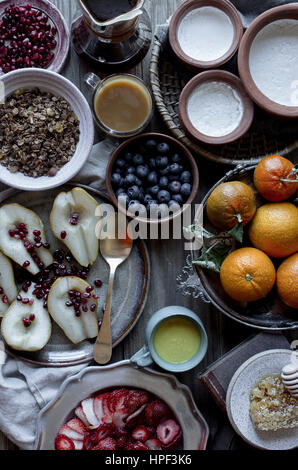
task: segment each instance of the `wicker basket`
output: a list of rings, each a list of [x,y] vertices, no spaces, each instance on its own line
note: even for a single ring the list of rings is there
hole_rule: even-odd
[[[233,143],[212,148],[197,143],[186,136],[180,124],[178,113],[179,96],[186,83],[184,79],[179,74],[179,70],[170,62],[168,57],[162,51],[162,45],[158,38],[155,36],[153,47],[150,68],[150,80],[157,107],[166,125],[174,136],[188,147],[196,154],[200,155],[213,162],[228,165],[249,165],[256,164],[264,157],[275,153],[285,156],[298,148],[298,140],[290,136],[280,139],[269,137],[263,134],[250,131],[240,139]]]

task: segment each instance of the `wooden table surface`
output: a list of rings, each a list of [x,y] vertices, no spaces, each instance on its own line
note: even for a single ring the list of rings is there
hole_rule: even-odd
[[[149,317],[159,308],[169,305],[182,305],[189,308],[198,314],[204,323],[209,339],[209,346],[207,354],[200,366],[190,372],[179,375],[179,379],[191,388],[197,405],[207,421],[210,428],[210,436],[207,449],[239,449],[247,447],[241,439],[236,436],[228,422],[204,388],[198,378],[199,373],[210,364],[250,335],[254,333],[253,329],[244,327],[226,317],[213,308],[189,297],[185,297],[176,292],[176,278],[185,264],[187,254],[184,250],[184,241],[171,240],[147,242],[151,259],[152,272],[150,293],[144,313],[138,324],[126,340],[115,349],[112,360],[114,362],[131,357],[144,343],[144,331]],[[83,62],[78,58],[75,52],[71,49],[68,62],[64,70],[63,74],[79,87],[88,98],[88,91],[83,79],[87,72],[94,71],[90,65]],[[207,191],[228,170],[221,166],[210,165],[203,159],[197,158],[200,175],[200,189],[196,202],[200,202]],[[146,8],[151,18],[153,31],[156,25],[165,22],[182,0],[146,0]],[[52,0],[62,12],[69,25],[75,16],[77,9],[77,0]],[[133,72],[142,77],[149,85],[149,71],[150,51],[145,59]],[[168,133],[156,111],[151,126],[151,130]],[[9,450],[17,448],[0,432],[0,450]]]

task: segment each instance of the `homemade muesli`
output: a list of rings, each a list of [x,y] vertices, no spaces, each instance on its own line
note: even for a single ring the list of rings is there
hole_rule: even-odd
[[[264,431],[276,431],[280,429],[294,428],[298,426],[298,400],[291,395],[286,389],[280,376],[274,375],[268,375],[259,381],[252,390],[250,396],[250,401],[251,405],[250,409],[250,413],[253,423],[257,430]]]
[[[47,92],[42,92],[39,88],[29,90],[21,89],[17,90],[7,98],[5,104],[0,106],[0,163],[13,173],[20,172],[29,177],[55,176],[62,167],[71,160],[75,152],[80,136],[79,126],[80,122],[65,99]]]

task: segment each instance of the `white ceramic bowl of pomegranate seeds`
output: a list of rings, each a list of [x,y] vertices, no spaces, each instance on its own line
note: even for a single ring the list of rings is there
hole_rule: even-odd
[[[62,97],[68,104],[73,114],[79,122],[79,138],[75,148],[75,152],[69,161],[64,164],[53,176],[43,176],[35,177],[27,176],[20,171],[12,172],[0,162],[0,181],[10,186],[21,190],[34,191],[45,190],[60,186],[73,178],[81,169],[87,160],[93,146],[94,140],[94,127],[92,114],[88,103],[81,91],[70,81],[57,73],[46,70],[34,68],[27,68],[8,73],[2,77],[0,84],[3,88],[0,92],[4,92],[5,100],[17,90],[30,90],[38,88],[42,92],[47,92],[57,97]],[[4,146],[0,141],[0,155]],[[2,124],[2,134],[4,130]]]
[[[70,45],[70,36],[68,27],[60,11],[50,2],[46,0],[6,0],[1,2],[0,7],[0,76],[14,70],[30,67],[34,67],[46,69],[57,72],[60,72],[66,61]]]
[[[188,388],[180,383],[174,376],[162,373],[146,368],[136,369],[130,361],[123,361],[103,367],[88,367],[78,374],[67,379],[62,385],[56,397],[41,411],[38,421],[35,449],[42,450],[112,450],[173,450],[177,448],[185,450],[205,450],[209,433],[208,426],[198,409]],[[100,390],[101,383],[104,388]]]

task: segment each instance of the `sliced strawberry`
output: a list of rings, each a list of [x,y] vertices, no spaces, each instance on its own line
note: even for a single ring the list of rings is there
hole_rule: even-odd
[[[125,450],[149,450],[149,448],[144,444],[141,442],[137,441],[133,443],[128,443],[125,448]]]
[[[102,423],[104,424],[108,424],[113,423],[113,418],[114,414],[113,413],[109,413],[105,415],[104,415],[102,419]]]
[[[142,414],[146,407],[146,404],[145,404],[142,406],[127,418],[126,423],[127,427],[132,428],[133,428],[139,424],[140,424],[144,422],[144,418]]]
[[[112,420],[114,425],[118,428],[124,428],[126,424],[126,421],[129,415],[129,410],[126,408],[119,408],[112,416]]]
[[[125,389],[119,389],[111,393],[111,403],[110,407],[112,408],[112,412],[114,412],[120,409],[121,408],[123,408],[125,401],[129,393],[129,390]]]
[[[67,450],[75,450],[75,446],[72,440],[66,436],[65,436],[61,434],[57,436],[55,442],[55,449],[58,450],[64,451]]]
[[[78,441],[79,440],[73,440],[74,446],[75,446],[75,450],[83,450],[83,442],[82,440]]]
[[[60,434],[65,436],[72,440],[77,440],[82,441],[84,440],[84,436],[78,433],[72,429],[67,425],[65,425],[59,430],[58,435],[60,435]]]
[[[103,410],[103,396],[101,395],[99,395],[95,397],[93,404],[94,412],[99,422],[101,422],[104,415],[105,414]]]
[[[167,445],[164,445],[162,446],[164,450],[177,450],[181,442],[182,436],[182,430],[176,437],[172,442]]]
[[[130,438],[130,436],[128,432],[123,428],[115,428],[114,431],[114,438],[115,438],[117,442],[118,448],[124,448]]]
[[[75,411],[75,415],[82,421],[86,428],[87,427],[89,426],[89,423],[84,413],[81,405],[77,407]]]
[[[112,403],[111,393],[106,393],[102,394],[102,404],[104,415],[108,414],[113,412]]]
[[[146,441],[145,444],[150,450],[162,450],[162,447],[160,441],[157,439],[153,439],[153,438]]]
[[[155,400],[149,404],[146,408],[145,412],[145,416],[146,424],[150,426],[157,426],[160,422],[162,420],[167,419],[172,416],[172,414],[171,410],[165,403],[160,400]]]
[[[161,443],[163,447],[166,446],[170,445],[175,441],[177,440],[177,437],[181,438],[181,429],[177,422],[171,419],[163,422],[158,425],[157,430],[157,437]]]
[[[83,413],[84,413],[89,424],[88,427],[89,429],[93,429],[98,427],[100,423],[96,415],[95,414],[93,404],[94,406],[94,398],[87,398],[81,402]]]
[[[149,395],[147,392],[139,390],[131,390],[128,395],[125,401],[125,407],[129,409],[130,413],[133,413],[139,408],[145,404],[149,401]]]
[[[138,441],[144,442],[148,440],[150,436],[150,432],[149,431],[144,425],[141,425],[137,427],[132,431],[132,438]]]
[[[117,444],[115,440],[112,438],[111,437],[101,440],[95,448],[92,449],[94,450],[117,450]]]
[[[123,449],[127,444],[127,438],[124,436],[122,436],[117,439],[117,446],[119,449]]]
[[[84,450],[92,450],[99,442],[98,437],[98,433],[96,429],[95,431],[89,432],[87,432],[84,439],[83,446]]]
[[[81,435],[84,436],[86,431],[86,428],[83,423],[80,419],[75,418],[71,420],[67,423],[67,425],[68,427],[76,432]]]
[[[113,424],[103,424],[101,425],[100,425],[97,431],[98,441],[98,442],[108,437],[112,437],[114,433],[115,428],[114,428]]]

